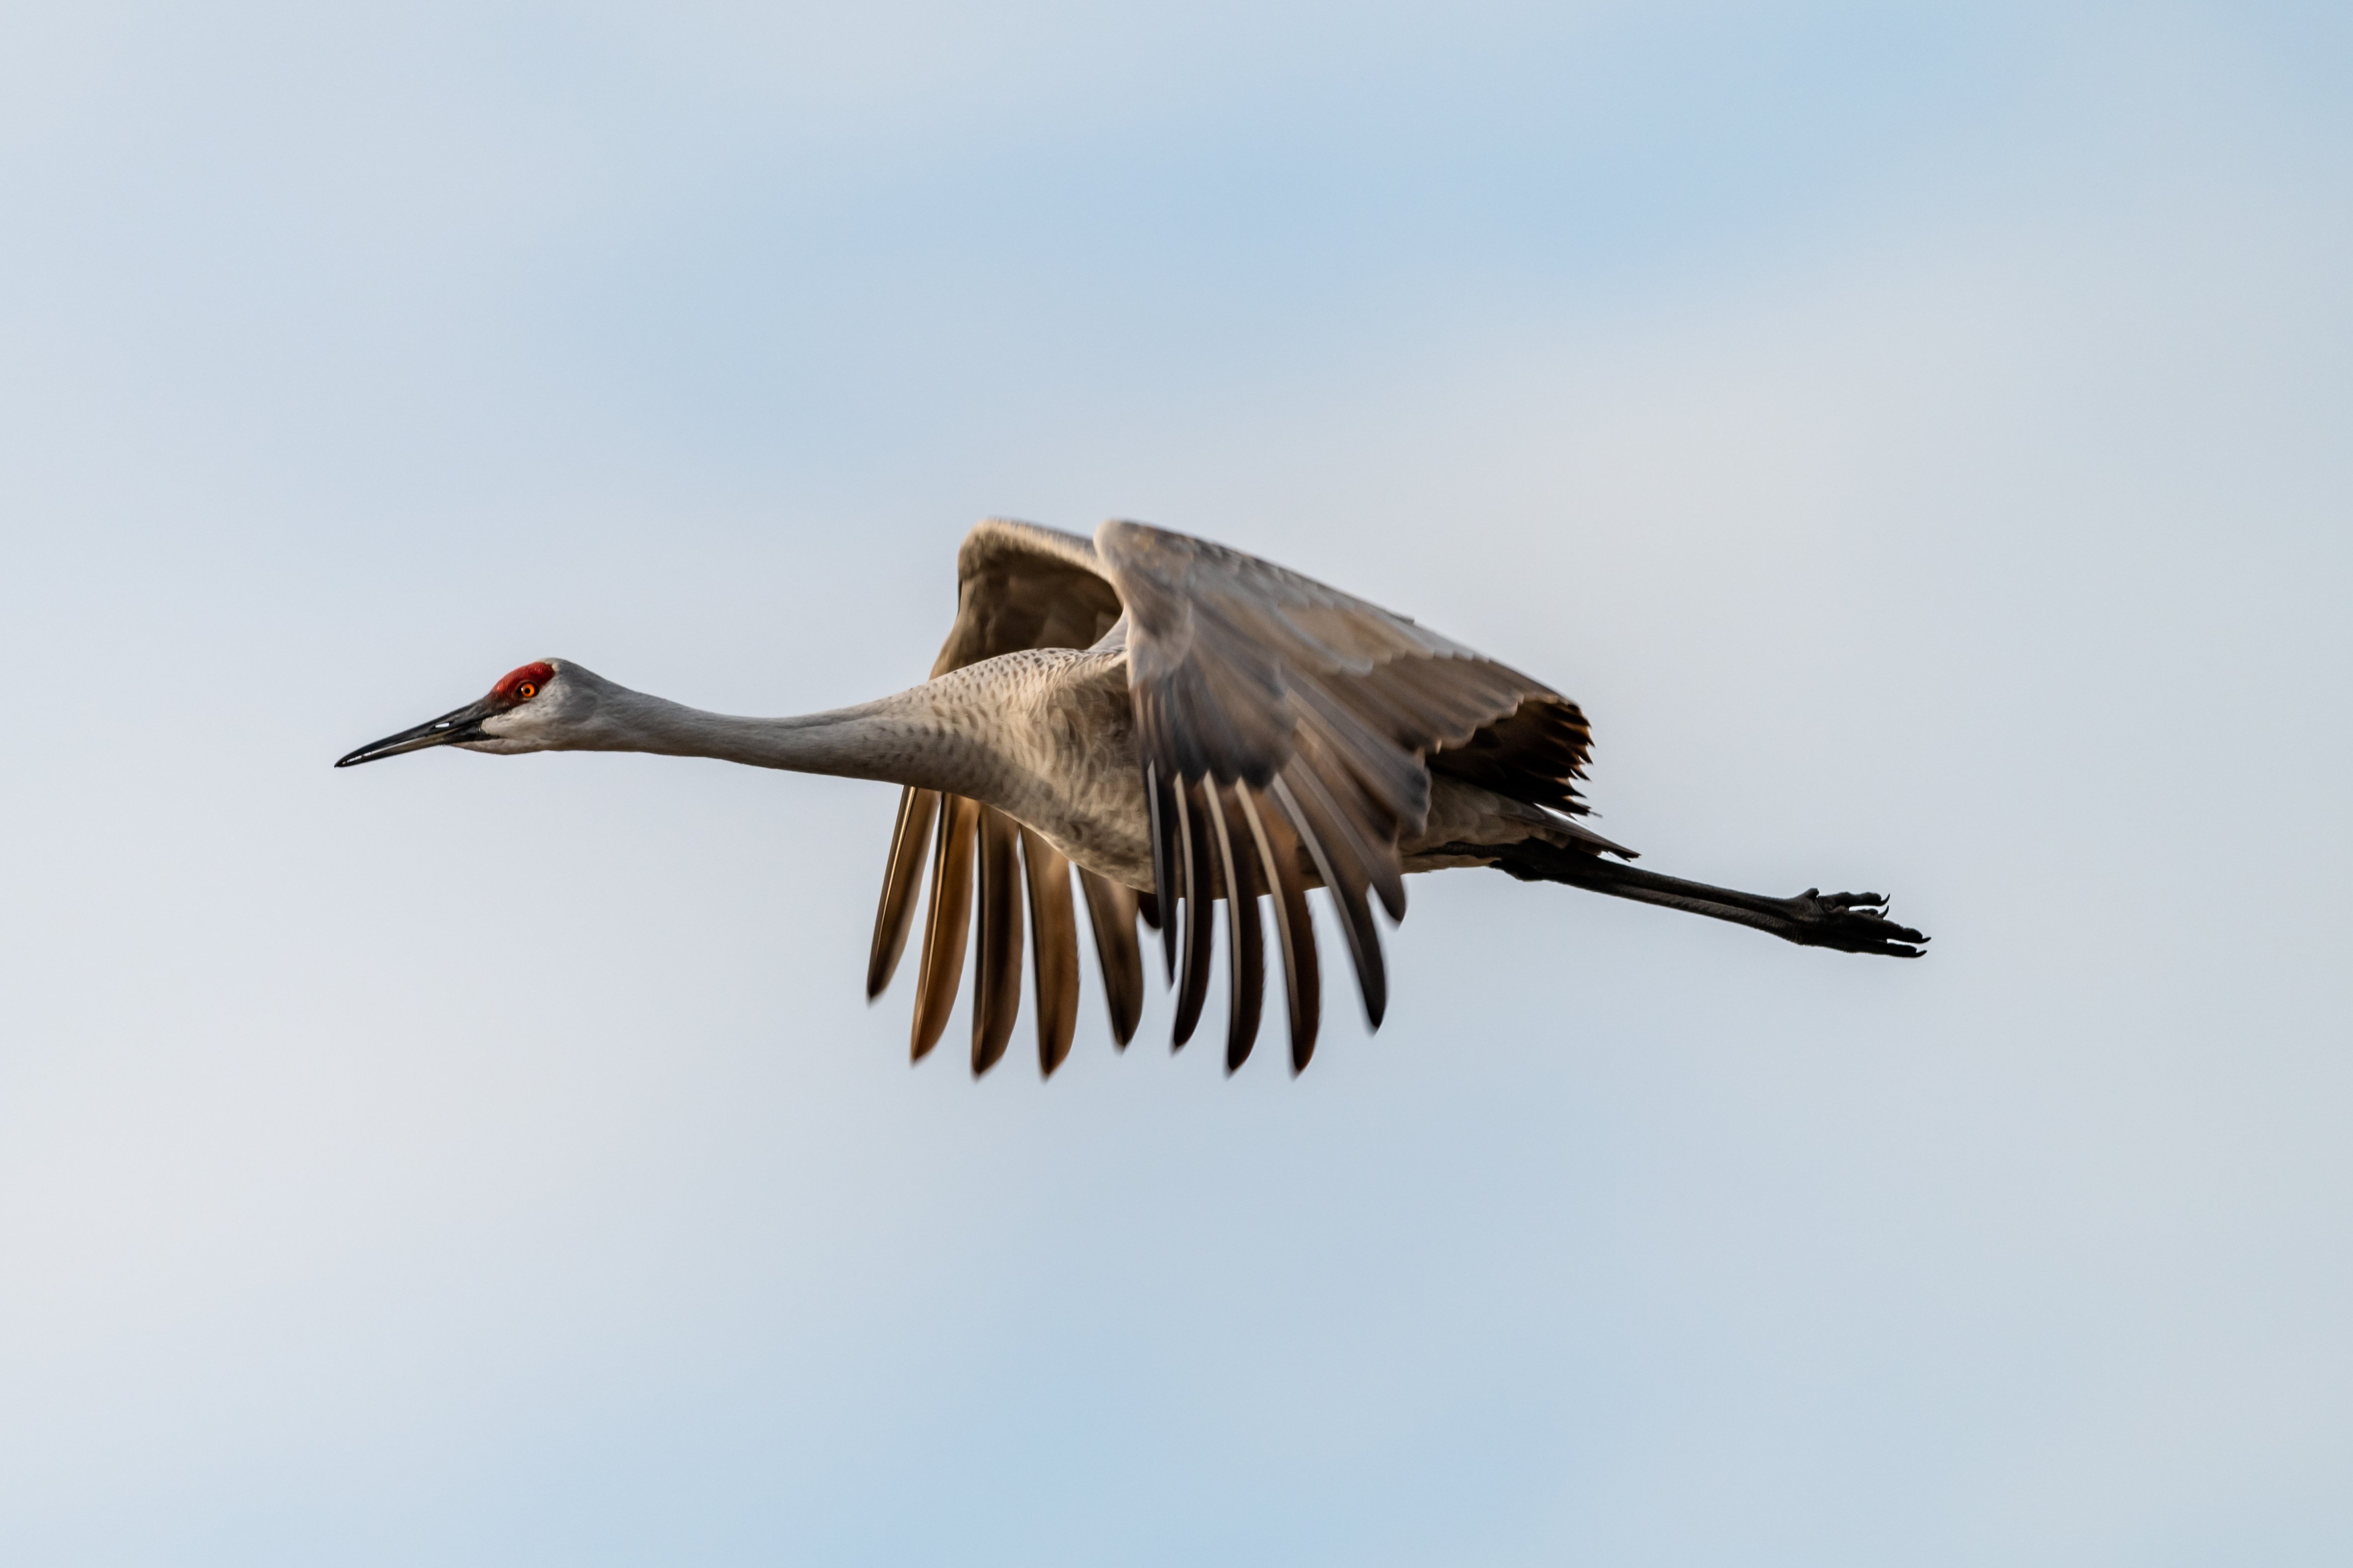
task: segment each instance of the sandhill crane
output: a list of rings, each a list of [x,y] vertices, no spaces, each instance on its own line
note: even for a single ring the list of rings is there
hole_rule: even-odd
[[[1176,999],[1173,1041],[1181,1047],[1198,1026],[1210,978],[1216,904],[1224,903],[1229,956],[1228,1071],[1249,1057],[1259,1026],[1266,962],[1259,899],[1268,899],[1282,959],[1293,1070],[1304,1069],[1318,1034],[1320,980],[1307,892],[1320,885],[1333,900],[1370,1025],[1380,1025],[1388,985],[1370,898],[1401,921],[1404,873],[1482,866],[1747,925],[1799,944],[1916,958],[1926,937],[1890,920],[1877,893],[1762,897],[1635,869],[1630,852],[1577,823],[1590,732],[1578,706],[1543,684],[1401,617],[1251,555],[1138,522],[1113,521],[1087,538],[1018,521],[987,520],[959,551],[959,611],[926,683],[871,703],[800,717],[757,720],[703,712],[618,686],[570,661],[550,658],[513,669],[478,701],[346,754],[337,768],[444,744],[500,755],[549,750],[636,751],[875,780],[903,786],[868,962],[869,999],[888,986],[912,929],[928,858],[930,891],[911,1032],[920,1060],[945,1029],[971,934],[976,940],[971,1061],[976,1077],[1002,1058],[1018,1014],[1026,889],[1041,1069],[1050,1076],[1071,1049],[1080,973],[1071,868],[1085,897],[1116,1042],[1124,1047],[1137,1026],[1145,990],[1137,920],[1157,928]]]

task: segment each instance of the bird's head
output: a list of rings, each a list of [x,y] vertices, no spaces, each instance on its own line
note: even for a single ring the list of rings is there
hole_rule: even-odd
[[[561,660],[543,660],[521,666],[498,680],[484,697],[439,717],[351,752],[334,763],[339,768],[445,744],[499,755],[593,745],[594,717],[602,683],[582,668]]]

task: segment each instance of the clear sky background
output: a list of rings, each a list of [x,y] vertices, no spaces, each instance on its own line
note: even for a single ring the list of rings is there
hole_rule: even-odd
[[[2353,1562],[2353,991],[2347,677],[2353,674],[2353,28],[2342,5],[117,5],[0,9],[0,652],[10,678],[0,828],[0,1560],[21,1564],[2187,1564]],[[432,754],[338,774],[331,760],[549,654],[702,707],[775,714],[862,700],[920,679],[953,610],[955,542],[988,512],[1081,528],[1124,514],[1236,542],[1401,610],[1560,686],[1594,718],[1599,825],[1662,869],[1770,890],[1870,886],[1937,939],[1924,963],[1861,960],[1485,872],[1417,879],[1378,1037],[1339,999],[1310,1074],[1166,1050],[1166,996],[1118,1056],[1092,984],[1075,1058],[1041,1088],[1026,1045],[976,1088],[957,1046],[908,1068],[908,982],[870,1010],[859,984],[893,792],[670,759]]]

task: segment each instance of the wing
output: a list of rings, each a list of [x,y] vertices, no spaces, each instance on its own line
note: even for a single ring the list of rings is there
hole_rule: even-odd
[[[1171,969],[1182,959],[1176,1031],[1180,1043],[1197,1024],[1209,977],[1211,900],[1225,888],[1246,895],[1226,900],[1234,972],[1227,1046],[1229,1067],[1247,1056],[1257,1027],[1263,970],[1255,892],[1270,891],[1286,965],[1295,1069],[1314,1047],[1315,984],[1303,883],[1310,868],[1335,900],[1369,1019],[1377,1027],[1386,1008],[1385,971],[1366,892],[1376,893],[1394,921],[1406,907],[1397,844],[1426,821],[1432,770],[1458,774],[1520,800],[1569,813],[1582,812],[1572,781],[1582,776],[1590,734],[1577,706],[1542,684],[1391,613],[1251,556],[1139,523],[1113,521],[1096,531],[1096,554],[1125,606],[1132,688],[1145,781],[1163,933]]]
[[[1080,970],[1069,861],[1044,838],[975,801],[910,789],[903,792],[877,914],[867,979],[870,1000],[888,987],[912,931],[927,859],[933,873],[910,1045],[918,1060],[936,1046],[952,1010],[970,934],[976,937],[972,1060],[976,1076],[1002,1058],[1018,1015],[1025,895],[1029,912],[1041,1068],[1050,1075],[1067,1055],[1075,1027]],[[932,670],[933,677],[1007,653],[1038,647],[1087,647],[1101,639],[1123,612],[1085,538],[1023,523],[991,519],[976,527],[960,550],[958,614]],[[1134,891],[1081,869],[1079,874],[1103,973],[1114,1037],[1124,1047],[1141,1017],[1144,973],[1135,928],[1140,900]],[[978,926],[972,932],[976,880]]]
[[[1266,952],[1257,899],[1268,895],[1281,952],[1293,1070],[1311,1058],[1320,1019],[1320,980],[1306,889],[1319,881],[1335,900],[1369,1020],[1377,1027],[1387,1005],[1385,970],[1368,894],[1398,920],[1406,909],[1398,843],[1425,824],[1433,772],[1458,776],[1514,799],[1574,815],[1590,737],[1577,707],[1546,686],[1397,616],[1250,555],[1138,523],[1107,522],[1093,540],[994,519],[976,527],[959,553],[959,610],[933,675],[1025,647],[1091,647],[1124,615],[1150,822],[1155,894],[1145,896],[1080,869],[1118,1043],[1131,1039],[1143,1003],[1137,915],[1160,927],[1177,994],[1175,1041],[1182,1046],[1198,1027],[1210,976],[1215,902],[1224,900],[1232,970],[1226,1050],[1229,1071],[1250,1054],[1262,1010]],[[1035,959],[1041,1065],[1050,1074],[1067,1053],[1075,1020],[1078,959],[1066,860],[1044,840],[977,803],[911,789],[903,794],[870,953],[869,998],[887,986],[913,927],[927,858],[931,886],[912,1040],[917,1058],[935,1046],[954,1005],[977,895],[973,1058],[976,1073],[1001,1058],[1018,1013],[1025,891]]]

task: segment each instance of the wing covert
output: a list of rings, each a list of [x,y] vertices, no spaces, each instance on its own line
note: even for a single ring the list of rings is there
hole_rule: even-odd
[[[1517,797],[1574,813],[1589,735],[1577,708],[1545,685],[1395,614],[1249,554],[1138,522],[1113,521],[1096,531],[1096,554],[1126,606],[1130,679],[1150,807],[1155,886],[1185,905],[1185,918],[1162,924],[1169,967],[1179,968],[1179,1034],[1198,1011],[1208,942],[1208,904],[1229,883],[1281,894],[1309,867],[1336,900],[1369,1019],[1377,1028],[1385,1011],[1386,980],[1368,890],[1396,921],[1406,910],[1398,842],[1427,821],[1431,771],[1459,772]],[[1308,866],[1282,866],[1264,826],[1270,816],[1294,837]],[[1254,897],[1247,925],[1235,921],[1233,947],[1238,963],[1258,948]],[[1238,1006],[1229,1045],[1255,1026],[1255,1008]]]

